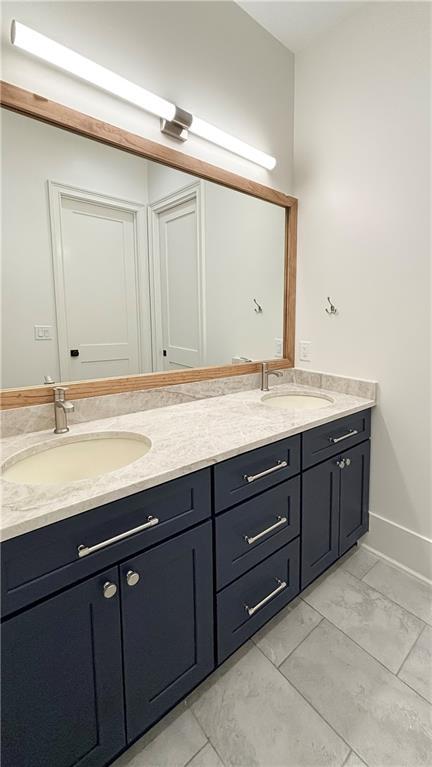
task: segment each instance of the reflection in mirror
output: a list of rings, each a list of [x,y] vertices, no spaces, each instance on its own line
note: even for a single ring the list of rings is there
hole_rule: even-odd
[[[2,168],[3,172],[2,247],[2,388],[43,384],[45,380],[70,381],[233,363],[246,359],[257,360],[282,355],[285,209],[14,113],[2,109]]]

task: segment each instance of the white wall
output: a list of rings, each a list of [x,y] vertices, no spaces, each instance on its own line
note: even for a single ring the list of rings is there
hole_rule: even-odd
[[[89,114],[243,175],[287,192],[291,192],[294,56],[259,26],[234,2],[7,2],[2,4],[3,79]],[[195,137],[181,145],[160,134],[158,119],[45,65],[15,49],[9,43],[10,22],[13,17],[89,57],[276,157],[279,163],[271,173]]]
[[[1,110],[2,142],[2,387],[12,387],[43,383],[44,375],[49,373],[57,382],[60,376],[57,347],[50,223],[47,180],[52,181],[143,204],[147,203],[147,161],[23,116]],[[53,341],[34,341],[34,324],[53,326]]]
[[[283,304],[285,213],[283,208],[209,182],[202,182],[203,198],[206,297],[205,301],[207,357],[205,364],[228,364],[234,356],[244,356],[254,360],[275,356],[275,339],[283,336]],[[196,181],[194,177],[160,165],[149,163],[148,176],[149,202],[154,202]],[[255,313],[254,297],[263,307],[262,315]]]
[[[295,193],[299,198],[298,338],[312,341],[312,368],[378,380],[381,398],[373,418],[372,466],[370,506],[372,514],[367,544],[431,579],[432,575],[431,444],[431,402],[430,231],[430,7],[425,3],[369,3],[296,58],[295,153]],[[341,312],[338,317],[330,318],[323,312],[329,294]]]
[[[206,307],[207,323],[207,341],[212,363],[221,364],[238,355],[257,360],[275,357],[275,339],[283,336],[283,307],[285,212],[282,208],[211,183],[205,183],[205,196],[206,246],[205,251],[207,295]],[[262,306],[263,312],[256,314],[253,298]]]

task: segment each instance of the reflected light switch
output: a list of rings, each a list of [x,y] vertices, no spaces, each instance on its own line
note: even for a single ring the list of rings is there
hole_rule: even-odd
[[[52,326],[44,325],[34,325],[34,336],[35,340],[40,341],[52,340]]]

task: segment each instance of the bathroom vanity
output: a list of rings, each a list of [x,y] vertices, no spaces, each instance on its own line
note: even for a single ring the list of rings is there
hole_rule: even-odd
[[[289,437],[271,439],[269,430],[259,448],[233,451],[234,455],[168,481],[153,480],[153,486],[98,506],[76,513],[49,524],[38,519],[36,528],[2,542],[3,745],[2,764],[6,767],[104,767],[150,727],[367,532],[371,406],[366,400],[341,418],[337,407],[323,419],[316,410],[303,421],[298,417]],[[214,412],[257,393],[249,392],[165,409]],[[267,429],[277,430],[281,413],[274,415],[260,403]],[[146,412],[147,426],[160,411]]]
[[[2,413],[2,627],[2,767],[106,767],[359,539],[368,528],[370,413],[376,401],[374,383],[294,369],[298,199],[84,114],[6,82],[1,93],[5,180],[10,191],[4,201],[2,263],[6,301],[3,320]],[[322,317],[330,313],[323,295]]]

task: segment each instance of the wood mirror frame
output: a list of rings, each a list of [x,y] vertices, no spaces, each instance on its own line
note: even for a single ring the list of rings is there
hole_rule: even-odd
[[[283,337],[283,357],[269,361],[269,368],[289,368],[294,366],[296,281],[297,199],[281,192],[225,170],[92,117],[11,84],[1,82],[0,103],[2,107],[11,110],[139,156],[272,203],[285,208],[285,271]],[[260,372],[260,362],[252,362],[235,365],[212,366],[185,370],[159,372],[65,383],[68,387],[68,398],[75,399],[162,387],[171,385]],[[0,410],[39,404],[51,403],[53,399],[52,385],[39,385],[19,388],[0,390]]]

